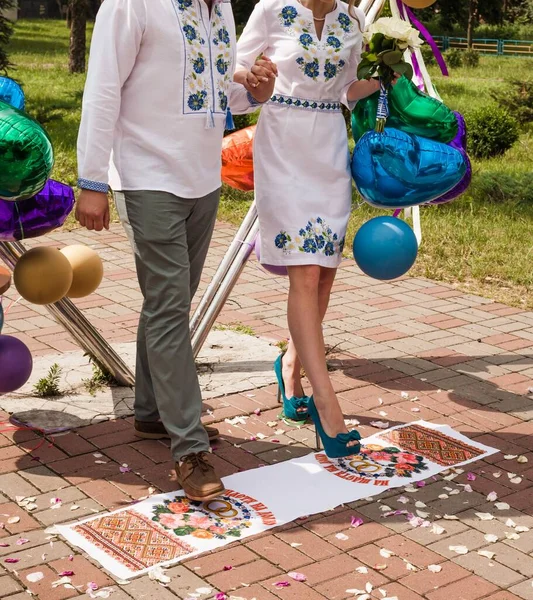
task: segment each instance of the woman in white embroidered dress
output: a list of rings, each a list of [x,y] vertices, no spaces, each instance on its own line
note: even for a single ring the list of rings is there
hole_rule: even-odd
[[[301,421],[311,415],[329,457],[338,457],[358,453],[360,436],[356,430],[348,433],[342,412],[327,371],[322,326],[337,268],[340,264],[351,207],[352,189],[346,127],[340,104],[352,109],[356,101],[378,91],[378,80],[357,81],[356,74],[362,50],[363,11],[354,7],[354,0],[347,4],[338,0],[259,0],[238,43],[236,82],[256,84],[255,77],[247,72],[261,53],[277,67],[277,77],[273,97],[262,109],[254,141],[254,178],[261,239],[261,261],[266,264],[287,266],[290,280],[288,319],[291,338],[287,352],[277,360],[275,366],[286,415]],[[299,375],[302,363],[313,388],[313,397],[305,397]]]

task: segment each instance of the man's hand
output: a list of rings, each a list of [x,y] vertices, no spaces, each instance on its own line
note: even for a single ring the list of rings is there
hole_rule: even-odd
[[[270,99],[274,90],[275,80],[278,74],[277,67],[268,57],[261,56],[252,67],[250,71],[240,72],[237,81],[242,84],[253,97],[259,102],[263,103]]]
[[[102,231],[104,228],[109,229],[110,220],[109,199],[106,193],[93,191],[83,189],[77,201],[76,206],[75,215],[81,226],[85,227],[90,230]]]

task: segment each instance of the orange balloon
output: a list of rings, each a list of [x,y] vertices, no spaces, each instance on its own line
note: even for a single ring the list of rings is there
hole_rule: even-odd
[[[253,158],[253,142],[256,126],[255,125],[239,130],[223,138],[222,153],[222,178],[223,182],[232,187],[244,191],[252,191],[254,187]]]
[[[11,275],[10,271],[6,268],[0,265],[0,296],[4,294],[9,288],[11,283]]]
[[[410,8],[421,9],[426,8],[432,5],[437,1],[435,0],[403,0],[404,4],[410,7]]]

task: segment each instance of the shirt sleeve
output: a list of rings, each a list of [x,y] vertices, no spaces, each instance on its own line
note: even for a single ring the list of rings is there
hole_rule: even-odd
[[[348,74],[348,81],[343,88],[340,101],[351,111],[355,108],[357,101],[348,101],[348,91],[351,85],[358,80],[356,74],[358,66],[361,60],[361,56],[363,48],[362,37],[355,45],[351,52],[349,60],[346,66],[346,71]],[[364,31],[365,25],[365,15],[363,11],[357,8],[354,8],[357,18],[354,22],[354,26],[360,28],[361,32]]]
[[[120,109],[122,87],[133,69],[141,44],[145,23],[144,0],[105,0],[98,12],[92,39],[88,71],[82,106],[82,115],[77,145],[78,159],[78,186],[84,189],[107,192],[109,188],[108,172],[113,144],[113,136]]]
[[[260,0],[255,6],[253,11],[239,39],[237,46],[237,70],[242,69],[250,70],[259,55],[261,55],[268,46],[268,35],[265,12],[264,8],[265,0]]]
[[[256,5],[239,39],[237,46],[237,59],[236,70],[250,70],[256,60],[268,46],[266,21],[264,11],[264,0],[260,0]],[[230,105],[231,111],[235,114],[244,114],[253,112],[259,108],[262,103],[258,102],[242,85],[234,82],[230,90]]]

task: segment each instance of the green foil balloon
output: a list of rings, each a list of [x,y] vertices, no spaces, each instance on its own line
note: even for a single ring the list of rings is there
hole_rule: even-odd
[[[39,193],[44,187],[51,173],[54,161],[52,145],[48,136],[41,126],[32,118],[8,104],[0,101],[0,198],[12,201],[27,199]]]
[[[418,89],[416,85],[405,77],[401,77],[395,86],[390,89],[388,95],[389,115],[386,126],[392,128],[444,143],[450,143],[457,135],[458,127],[457,118],[453,112],[440,101],[425,94]],[[352,127],[353,137],[356,142],[367,132],[375,128],[379,93],[378,92],[358,102],[352,114]]]

